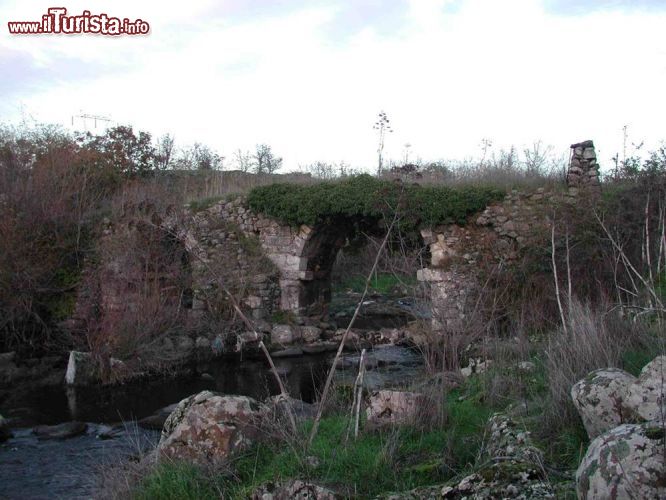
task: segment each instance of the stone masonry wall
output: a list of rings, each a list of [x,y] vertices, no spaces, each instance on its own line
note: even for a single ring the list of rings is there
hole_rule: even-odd
[[[282,225],[271,219],[255,214],[244,206],[244,199],[238,198],[232,201],[218,203],[205,210],[192,215],[191,224],[187,233],[188,248],[201,254],[203,261],[210,265],[217,262],[228,268],[230,263],[234,264],[234,259],[228,256],[230,245],[238,251],[238,259],[235,264],[239,272],[229,277],[230,280],[243,280],[248,267],[241,245],[232,243],[238,240],[239,232],[247,238],[254,238],[260,246],[260,252],[274,265],[274,272],[267,274],[255,274],[249,278],[254,282],[256,293],[246,297],[246,304],[250,304],[255,318],[265,317],[276,309],[287,311],[298,311],[301,306],[300,295],[303,283],[312,279],[312,273],[307,270],[307,259],[302,255],[305,246],[312,234],[312,228],[303,225],[298,228]],[[203,264],[198,280],[201,286],[205,288],[206,272]]]
[[[596,194],[600,189],[598,164],[592,141],[586,141],[572,145],[572,158],[567,176],[567,190],[538,188],[533,192],[511,191],[503,201],[488,206],[479,216],[464,227],[453,225],[423,229],[421,233],[425,243],[429,245],[431,257],[430,266],[418,271],[417,279],[429,287],[433,317],[432,325],[435,330],[444,332],[463,328],[474,303],[474,297],[480,286],[478,276],[480,263],[510,263],[519,257],[521,249],[533,245],[550,245],[551,215],[556,205],[579,203],[589,190]]]

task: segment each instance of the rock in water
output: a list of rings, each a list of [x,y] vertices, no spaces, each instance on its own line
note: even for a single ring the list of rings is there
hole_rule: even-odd
[[[85,386],[95,384],[101,382],[100,371],[96,363],[91,354],[87,352],[71,351],[65,376],[66,385]],[[113,379],[119,380],[126,375],[126,366],[124,362],[118,359],[110,358],[109,365],[111,372],[109,376]]]
[[[635,377],[622,370],[614,368],[606,368],[593,371],[583,379],[574,384],[571,390],[571,397],[581,417],[588,435],[591,439],[623,423],[628,422],[631,417],[631,413],[626,406],[626,402],[630,386],[636,381]]]
[[[645,366],[642,370],[638,378],[629,388],[627,398],[627,405],[637,416],[647,421],[662,421],[666,416],[666,356],[659,356]]]
[[[300,339],[299,332],[297,328],[290,325],[282,324],[276,324],[278,325],[273,325],[271,333],[271,342],[274,344],[287,345],[292,343]]]
[[[65,377],[65,382],[69,385],[88,385],[98,380],[98,372],[92,360],[90,353],[71,351],[69,357],[67,369]]]
[[[86,423],[75,421],[73,421],[51,426],[45,425],[35,427],[32,432],[41,440],[56,439],[67,439],[85,433],[88,427]]]
[[[618,500],[631,499],[666,499],[666,465],[664,457],[664,445],[665,429],[661,426],[649,423],[642,424],[623,424],[597,437],[590,445],[576,473],[576,485],[579,500],[610,499]]]
[[[216,462],[225,458],[237,451],[247,448],[259,434],[259,422],[261,418],[260,404],[247,396],[234,396],[222,395],[208,391],[203,391],[180,402],[165,423],[160,442],[157,449],[159,456],[174,459],[191,461],[202,465]]]

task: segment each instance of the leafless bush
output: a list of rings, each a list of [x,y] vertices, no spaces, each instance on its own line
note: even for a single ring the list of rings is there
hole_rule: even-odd
[[[51,127],[25,127],[17,129],[0,128],[0,210],[3,215],[0,221],[0,348],[34,349],[57,348],[69,342],[66,338],[53,338],[58,333],[55,324],[67,317],[87,246],[90,226],[97,214],[96,208],[112,188],[112,175],[106,170],[93,168],[89,160],[95,153],[81,149],[61,130]]]

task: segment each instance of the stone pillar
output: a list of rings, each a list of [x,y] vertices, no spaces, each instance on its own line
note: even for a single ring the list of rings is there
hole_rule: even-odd
[[[588,140],[583,142],[571,145],[572,153],[566,179],[568,188],[579,189],[590,189],[596,191],[600,191],[599,170],[594,144],[592,140]]]
[[[417,280],[428,287],[431,301],[431,309],[432,317],[431,324],[433,331],[441,333],[450,333],[462,330],[465,324],[469,297],[476,284],[476,277],[471,266],[465,265],[465,258],[457,252],[464,240],[459,227],[453,225],[433,230],[428,228],[420,230],[425,244],[429,245],[431,256],[430,266],[417,271]]]

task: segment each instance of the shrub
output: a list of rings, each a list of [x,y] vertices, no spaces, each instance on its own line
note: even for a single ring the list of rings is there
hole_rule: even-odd
[[[387,213],[398,209],[403,217],[403,225],[412,226],[423,225],[428,226],[453,223],[464,224],[468,216],[485,208],[490,202],[500,199],[505,194],[500,190],[488,187],[467,187],[461,188],[437,187],[425,187],[381,180],[365,175],[359,175],[344,180],[307,186],[280,183],[253,188],[248,195],[248,204],[252,209],[292,225],[324,223],[338,217],[365,217],[380,218]]]

